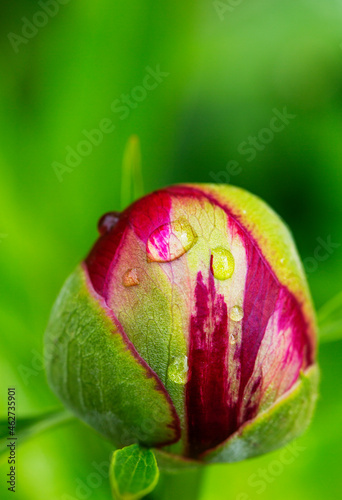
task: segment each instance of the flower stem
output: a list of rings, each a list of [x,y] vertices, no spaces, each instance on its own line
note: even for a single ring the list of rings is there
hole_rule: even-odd
[[[63,425],[75,420],[75,417],[69,412],[67,410],[58,408],[58,409],[49,412],[26,418],[18,418],[16,422],[16,428],[17,426],[16,434],[20,443],[30,439],[43,432],[61,425]],[[7,421],[0,421],[0,456],[7,451],[7,438],[8,428]]]
[[[200,497],[200,492],[204,471],[204,467],[185,471],[171,472],[161,471],[158,484],[156,488],[153,492],[146,496],[146,500],[198,500]]]

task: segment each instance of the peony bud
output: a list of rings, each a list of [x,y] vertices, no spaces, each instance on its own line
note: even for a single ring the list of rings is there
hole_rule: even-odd
[[[54,307],[46,333],[47,371],[51,386],[64,403],[78,416],[120,447],[137,442],[156,449],[160,462],[181,464],[190,459],[198,462],[237,461],[275,449],[302,433],[310,421],[317,393],[316,338],[315,317],[303,270],[290,234],[278,216],[261,200],[238,188],[220,185],[177,185],[150,194],[134,203],[123,212],[106,214],[99,222],[100,236],[87,258],[68,279]]]

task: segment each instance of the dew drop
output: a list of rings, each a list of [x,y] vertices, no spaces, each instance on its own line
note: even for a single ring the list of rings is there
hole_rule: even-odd
[[[235,345],[237,342],[237,334],[235,333],[231,333],[229,337],[229,342],[231,345]]]
[[[197,242],[197,235],[187,219],[182,217],[175,221],[163,225],[154,230],[148,239],[146,247],[148,260],[156,262],[169,262],[178,258],[188,251]]]
[[[186,384],[187,380],[188,370],[188,359],[186,355],[180,356],[175,358],[168,368],[168,378],[172,381],[177,384]]]
[[[211,261],[211,270],[215,278],[219,280],[225,280],[231,278],[234,272],[235,264],[234,258],[230,251],[222,247],[218,247],[212,250]]]
[[[140,282],[138,274],[138,270],[135,268],[134,268],[127,270],[124,274],[122,280],[122,282],[125,287],[129,287],[138,285]]]
[[[232,308],[229,315],[231,320],[235,322],[238,322],[242,320],[244,316],[244,313],[241,307],[236,305],[237,306],[232,307]]]
[[[106,213],[99,219],[98,224],[98,232],[102,235],[103,235],[111,230],[118,222],[121,214],[118,212],[109,212],[107,213]]]

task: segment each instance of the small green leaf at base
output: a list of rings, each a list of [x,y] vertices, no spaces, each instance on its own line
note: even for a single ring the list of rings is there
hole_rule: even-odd
[[[114,452],[110,468],[110,478],[113,497],[116,500],[138,500],[142,498],[153,490],[157,484],[159,479],[159,471],[155,455],[152,450],[134,444]]]

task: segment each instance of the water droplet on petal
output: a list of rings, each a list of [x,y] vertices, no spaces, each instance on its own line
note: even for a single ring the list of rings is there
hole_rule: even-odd
[[[235,333],[231,333],[229,337],[229,342],[231,345],[235,345],[237,342],[237,334]]]
[[[211,261],[211,270],[215,278],[219,280],[225,280],[231,278],[234,272],[235,264],[234,258],[230,251],[222,247],[218,247],[212,250]]]
[[[125,272],[124,276],[123,274],[122,282],[125,287],[128,287],[138,285],[140,282],[138,274],[138,270],[136,268],[132,268]]]
[[[148,239],[146,248],[148,260],[158,262],[169,262],[178,258],[188,251],[197,242],[197,235],[187,219],[182,217],[175,221],[163,225],[154,230]]]
[[[98,232],[102,235],[103,235],[111,230],[118,222],[121,214],[118,212],[108,212],[103,215],[100,219],[98,223]]]
[[[168,366],[168,378],[172,381],[178,384],[186,384],[187,380],[188,368],[188,359],[186,355],[180,356],[174,359],[172,363]]]
[[[236,305],[237,306],[232,307],[232,308],[229,315],[231,320],[235,322],[238,322],[242,320],[244,316],[244,313],[241,307]]]

